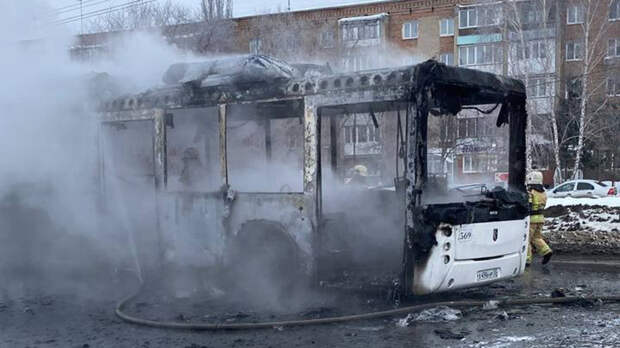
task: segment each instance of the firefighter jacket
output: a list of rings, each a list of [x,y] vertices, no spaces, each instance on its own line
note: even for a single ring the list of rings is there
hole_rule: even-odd
[[[529,201],[531,209],[530,222],[533,223],[544,223],[544,218],[543,211],[546,205],[547,197],[545,192],[541,192],[534,189],[530,189],[529,194]]]

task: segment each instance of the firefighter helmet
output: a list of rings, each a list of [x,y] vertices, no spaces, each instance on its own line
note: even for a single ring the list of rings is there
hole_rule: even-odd
[[[353,168],[353,173],[364,177],[368,176],[368,170],[366,166],[362,165],[355,165]]]
[[[526,184],[529,185],[542,185],[543,183],[543,176],[541,172],[539,171],[532,171],[526,175]]]

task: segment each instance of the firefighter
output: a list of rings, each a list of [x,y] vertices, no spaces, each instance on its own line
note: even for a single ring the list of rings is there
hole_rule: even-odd
[[[346,184],[350,184],[363,186],[367,186],[368,184],[367,179],[368,173],[368,169],[363,165],[355,165],[352,169],[352,177],[345,182]]]
[[[526,182],[528,191],[529,201],[531,209],[530,218],[530,233],[529,231],[530,242],[528,246],[526,265],[530,265],[532,261],[532,248],[535,248],[535,250],[538,254],[543,256],[542,264],[547,264],[551,258],[553,254],[551,249],[544,240],[542,236],[542,231],[544,223],[544,219],[543,210],[545,207],[547,199],[543,184],[543,174],[539,171],[532,171],[527,175]]]

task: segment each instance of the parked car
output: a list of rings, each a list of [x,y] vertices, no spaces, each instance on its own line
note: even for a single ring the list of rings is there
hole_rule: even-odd
[[[608,181],[603,181],[604,184],[615,189],[615,194],[619,196],[620,196],[620,181],[614,181],[616,182]]]
[[[602,182],[594,180],[574,180],[572,181],[568,181],[555,187],[547,192],[547,196],[556,198],[563,197],[589,197],[591,198],[612,196],[616,195],[616,188],[609,186]]]

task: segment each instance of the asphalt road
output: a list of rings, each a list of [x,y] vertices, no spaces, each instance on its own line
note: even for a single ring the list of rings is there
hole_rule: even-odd
[[[518,307],[507,309],[488,309],[476,308],[459,311],[455,309],[438,308],[421,316],[417,313],[404,320],[406,316],[350,323],[296,328],[275,328],[266,330],[214,332],[179,331],[147,328],[127,324],[116,318],[113,312],[115,302],[130,289],[117,286],[111,287],[100,284],[91,284],[80,289],[80,296],[67,291],[37,289],[0,297],[0,347],[358,347],[430,347],[434,346],[471,347],[620,347],[620,304],[604,303],[587,303],[576,305],[543,305]],[[547,267],[536,265],[528,270],[525,275],[515,280],[500,282],[488,287],[417,299],[416,302],[447,300],[549,296],[554,289],[561,288],[568,295],[617,295],[620,291],[620,264],[615,258],[584,265],[571,259],[558,260]],[[167,320],[244,322],[268,319],[317,317],[388,308],[390,305],[379,292],[368,291],[364,293],[338,293],[320,301],[313,301],[310,297],[305,305],[287,313],[267,310],[263,313],[227,306],[224,311],[214,313],[212,309],[219,304],[199,299],[174,304],[164,301],[157,303],[156,297],[147,297],[136,302],[130,309],[149,318]]]

